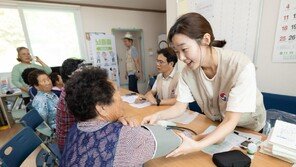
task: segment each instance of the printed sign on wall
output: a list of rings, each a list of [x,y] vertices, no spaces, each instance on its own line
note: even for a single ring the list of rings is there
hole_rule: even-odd
[[[93,63],[94,66],[106,69],[108,72],[109,79],[117,83],[117,85],[120,85],[119,76],[117,57],[116,54],[115,39],[113,35],[109,35],[100,33],[88,33],[89,39],[89,53],[90,59]]]
[[[296,1],[294,0],[282,0],[281,3],[279,14],[277,27],[275,41],[273,55],[273,62],[296,62]]]

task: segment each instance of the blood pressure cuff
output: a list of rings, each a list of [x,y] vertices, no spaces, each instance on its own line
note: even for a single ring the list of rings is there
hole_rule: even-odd
[[[167,128],[160,125],[143,125],[144,128],[148,129],[154,138],[155,142],[155,150],[152,159],[167,155],[168,154],[173,151],[181,145],[182,141],[182,140],[174,131],[170,129],[165,129]]]
[[[251,164],[251,159],[246,155],[240,151],[238,150],[233,150],[231,151],[223,152],[214,154],[212,158],[213,161],[216,166],[221,167],[249,167]]]

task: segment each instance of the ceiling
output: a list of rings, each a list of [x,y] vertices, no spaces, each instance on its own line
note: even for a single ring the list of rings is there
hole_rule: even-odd
[[[25,0],[25,1],[44,2],[53,2],[69,4],[81,5],[90,6],[103,6],[112,7],[136,9],[152,10],[161,11],[165,11],[166,9],[166,0]]]

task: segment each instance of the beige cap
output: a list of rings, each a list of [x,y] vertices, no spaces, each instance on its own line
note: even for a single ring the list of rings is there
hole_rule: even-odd
[[[131,32],[127,32],[124,36],[123,39],[132,39],[133,41],[133,37],[132,34],[129,33]]]

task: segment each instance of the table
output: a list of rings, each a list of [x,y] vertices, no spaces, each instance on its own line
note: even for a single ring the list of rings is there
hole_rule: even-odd
[[[173,158],[167,158],[163,157],[151,160],[144,164],[145,167],[153,167],[157,166],[168,167],[193,167],[200,166],[204,167],[215,166],[212,160],[212,156],[204,153],[200,151],[200,152],[193,153]],[[139,122],[144,117],[154,113],[161,110],[168,108],[170,106],[151,106],[139,109],[134,108],[126,103],[122,106],[124,107],[125,116],[132,117],[136,118]],[[273,166],[278,166],[282,167],[289,166],[293,166],[289,163],[281,160],[258,152],[255,155],[251,165],[252,167]],[[199,133],[201,133],[205,130],[211,125],[217,125],[217,123],[212,121],[203,115],[199,114],[196,119],[187,125],[181,125],[187,127]],[[253,131],[242,128],[238,128],[240,131],[253,133],[262,136],[265,140],[266,136]],[[130,92],[128,90],[120,89],[122,95]],[[245,152],[245,150],[242,151]]]
[[[13,103],[12,108],[14,108],[15,103],[18,99],[19,98],[21,97],[21,92],[16,92],[18,93],[8,94],[1,94],[0,97],[0,119],[1,123],[4,122],[2,123],[6,122],[7,123],[9,128],[11,128],[14,123],[15,123],[11,113],[11,111],[9,111],[6,104],[6,100],[9,98],[14,98],[14,99]]]

